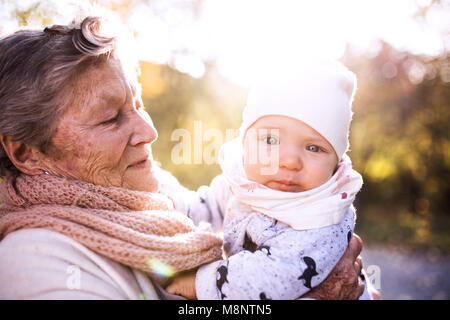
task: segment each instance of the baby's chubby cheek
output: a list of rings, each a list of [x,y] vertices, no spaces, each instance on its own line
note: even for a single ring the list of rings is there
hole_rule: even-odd
[[[252,164],[245,162],[244,163],[244,169],[248,180],[256,182],[261,184],[265,184],[270,176],[264,175],[262,174],[261,170],[261,166],[258,164]]]
[[[279,167],[279,161],[277,153],[268,153],[266,149],[259,150],[257,142],[252,142],[251,138],[246,137],[244,141],[243,148],[243,162],[244,170],[248,179],[252,181],[257,182],[264,185],[272,179],[277,176],[278,171]]]

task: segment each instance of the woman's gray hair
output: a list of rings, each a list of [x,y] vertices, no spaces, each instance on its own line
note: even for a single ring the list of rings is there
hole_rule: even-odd
[[[115,37],[106,37],[101,35],[102,20],[97,17],[86,17],[78,28],[58,25],[50,26],[41,31],[30,30],[19,31],[0,40],[0,133],[5,136],[12,136],[15,141],[20,141],[26,144],[39,147],[41,151],[45,151],[55,131],[60,117],[74,98],[69,93],[69,89],[87,68],[104,62],[114,55],[117,42]],[[5,176],[8,172],[16,171],[0,143],[0,176]]]

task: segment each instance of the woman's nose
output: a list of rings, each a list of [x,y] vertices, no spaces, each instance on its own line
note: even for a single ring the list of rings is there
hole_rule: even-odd
[[[136,112],[135,120],[132,125],[134,126],[133,134],[130,143],[133,145],[137,145],[141,143],[150,143],[154,142],[157,138],[158,134],[148,113],[142,108]]]
[[[303,167],[303,163],[300,150],[297,149],[299,148],[287,147],[283,147],[285,148],[280,148],[280,155],[279,164],[280,168],[287,169],[285,170],[300,171]]]

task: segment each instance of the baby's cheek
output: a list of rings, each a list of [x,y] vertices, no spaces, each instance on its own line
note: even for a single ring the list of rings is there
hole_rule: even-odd
[[[318,187],[322,185],[328,181],[332,176],[332,172],[330,172],[326,170],[325,171],[323,167],[318,167],[309,172],[305,180],[305,183],[309,185],[307,189],[313,189]]]
[[[244,163],[244,169],[246,173],[248,180],[260,183],[260,184],[264,184],[265,181],[264,176],[261,175],[261,173],[260,169],[261,169],[260,165],[256,164],[254,164]]]

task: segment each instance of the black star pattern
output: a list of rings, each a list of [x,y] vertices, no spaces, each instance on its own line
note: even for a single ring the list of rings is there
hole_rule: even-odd
[[[251,239],[248,235],[248,233],[245,233],[245,236],[243,245],[243,249],[248,251],[253,252],[255,251],[257,246]]]
[[[265,292],[261,292],[259,296],[260,298],[260,300],[272,300],[272,299],[266,296]]]
[[[271,255],[270,250],[270,246],[269,246],[264,245],[260,246],[256,249],[259,250],[260,250],[264,252],[263,250],[267,251],[266,252],[266,255],[269,256]]]
[[[216,285],[221,295],[221,300],[223,300],[226,296],[226,295],[222,293],[222,287],[225,282],[227,282],[228,284],[227,275],[228,271],[227,266],[221,265],[217,270],[217,274]]]
[[[304,286],[310,289],[311,289],[311,283],[312,277],[318,275],[317,271],[316,270],[316,265],[315,261],[311,258],[307,256],[306,256],[302,258],[305,263],[307,267],[304,271],[302,275],[298,278],[298,280],[303,279],[304,281]]]

